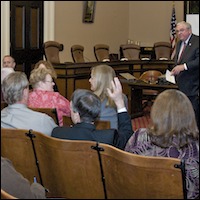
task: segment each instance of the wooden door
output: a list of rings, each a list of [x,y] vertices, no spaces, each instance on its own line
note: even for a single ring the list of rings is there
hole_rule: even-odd
[[[43,42],[43,9],[44,5],[43,1],[10,1],[10,39],[11,43],[10,46],[10,50],[11,54],[15,59],[17,65],[16,70],[25,72],[29,78],[30,72],[34,68],[34,64],[43,58],[43,52],[42,48]]]

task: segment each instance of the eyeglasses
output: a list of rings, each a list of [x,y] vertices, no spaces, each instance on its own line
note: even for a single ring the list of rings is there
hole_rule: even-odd
[[[54,83],[54,81],[43,81],[45,82]]]

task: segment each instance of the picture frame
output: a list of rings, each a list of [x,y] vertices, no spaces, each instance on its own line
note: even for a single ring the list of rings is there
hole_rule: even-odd
[[[94,18],[95,12],[96,1],[84,1],[83,10],[83,23],[92,23],[94,22]]]

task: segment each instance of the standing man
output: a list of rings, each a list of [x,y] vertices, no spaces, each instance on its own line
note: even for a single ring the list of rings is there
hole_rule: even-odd
[[[5,55],[3,59],[3,63],[1,64],[3,64],[3,68],[11,68],[15,69],[16,63],[15,64],[15,60],[12,56],[8,55]]]
[[[192,33],[192,29],[190,24],[184,21],[177,23],[176,27],[176,31],[179,39],[179,41],[177,44],[175,59],[175,67],[172,69],[171,74],[174,75],[179,89],[180,90],[187,95],[191,102],[193,106],[195,112],[198,128],[199,126],[199,36],[197,36]]]

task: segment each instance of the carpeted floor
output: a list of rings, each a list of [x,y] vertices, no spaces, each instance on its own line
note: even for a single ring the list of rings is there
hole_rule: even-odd
[[[150,121],[150,119],[149,115],[144,115],[144,116],[132,119],[132,126],[134,131],[139,128],[145,128],[149,125]]]
[[[144,111],[144,116],[132,119],[132,127],[134,131],[139,128],[145,128],[149,125],[150,121],[150,112],[151,106],[147,106]]]

